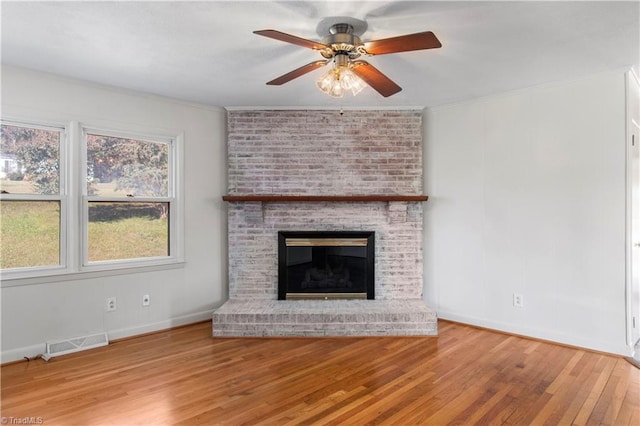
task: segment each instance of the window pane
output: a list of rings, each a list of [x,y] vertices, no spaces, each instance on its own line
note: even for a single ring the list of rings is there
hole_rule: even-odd
[[[89,195],[108,196],[164,197],[168,196],[169,168],[169,145],[165,143],[120,138],[94,134],[87,134],[87,191]]]
[[[61,130],[47,130],[1,124],[0,151],[0,186],[2,190],[12,194],[59,194],[59,157]]]
[[[24,267],[49,266],[60,264],[60,201],[15,201],[3,200],[0,204],[0,267],[4,269]]]
[[[89,246],[89,262],[97,261],[169,256],[169,203],[104,202],[89,202],[88,242]]]

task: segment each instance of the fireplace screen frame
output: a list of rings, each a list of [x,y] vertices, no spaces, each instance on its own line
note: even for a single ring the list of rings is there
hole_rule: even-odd
[[[375,231],[278,231],[278,300],[305,299],[375,299]],[[319,291],[315,292],[288,292],[287,246],[301,246],[310,247],[324,246],[323,242],[331,246],[359,246],[365,248],[366,254],[364,268],[364,277],[365,291],[355,293]],[[342,244],[328,241],[343,240]]]

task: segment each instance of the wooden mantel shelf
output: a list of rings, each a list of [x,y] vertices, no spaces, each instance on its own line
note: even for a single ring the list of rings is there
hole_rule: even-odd
[[[428,200],[428,196],[424,195],[338,195],[334,196],[330,195],[278,195],[268,194],[260,195],[256,194],[250,195],[231,195],[229,194],[222,197],[224,201],[231,202],[420,202]]]

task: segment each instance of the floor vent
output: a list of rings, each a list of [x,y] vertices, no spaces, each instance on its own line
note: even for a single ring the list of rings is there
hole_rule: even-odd
[[[43,359],[48,360],[53,357],[99,347],[109,345],[107,334],[104,332],[96,334],[52,342],[46,342],[46,352],[42,357]]]

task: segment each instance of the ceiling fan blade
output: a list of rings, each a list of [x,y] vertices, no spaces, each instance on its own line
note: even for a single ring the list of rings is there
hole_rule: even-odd
[[[267,29],[269,30],[262,30],[254,31],[254,34],[260,35],[296,45],[308,48],[315,50],[321,50],[327,48],[328,46],[324,44],[292,35],[288,34],[275,30]]]
[[[435,35],[430,31],[424,32],[401,36],[378,40],[370,41],[364,43],[364,48],[368,54],[375,55],[385,54],[427,49],[440,48],[442,45]]]
[[[370,86],[377,91],[384,97],[388,97],[402,90],[403,89],[373,66],[365,61],[360,60],[353,62],[353,72]]]
[[[266,83],[268,85],[281,85],[301,76],[325,65],[330,61],[328,60],[318,60],[298,68],[275,79]]]

